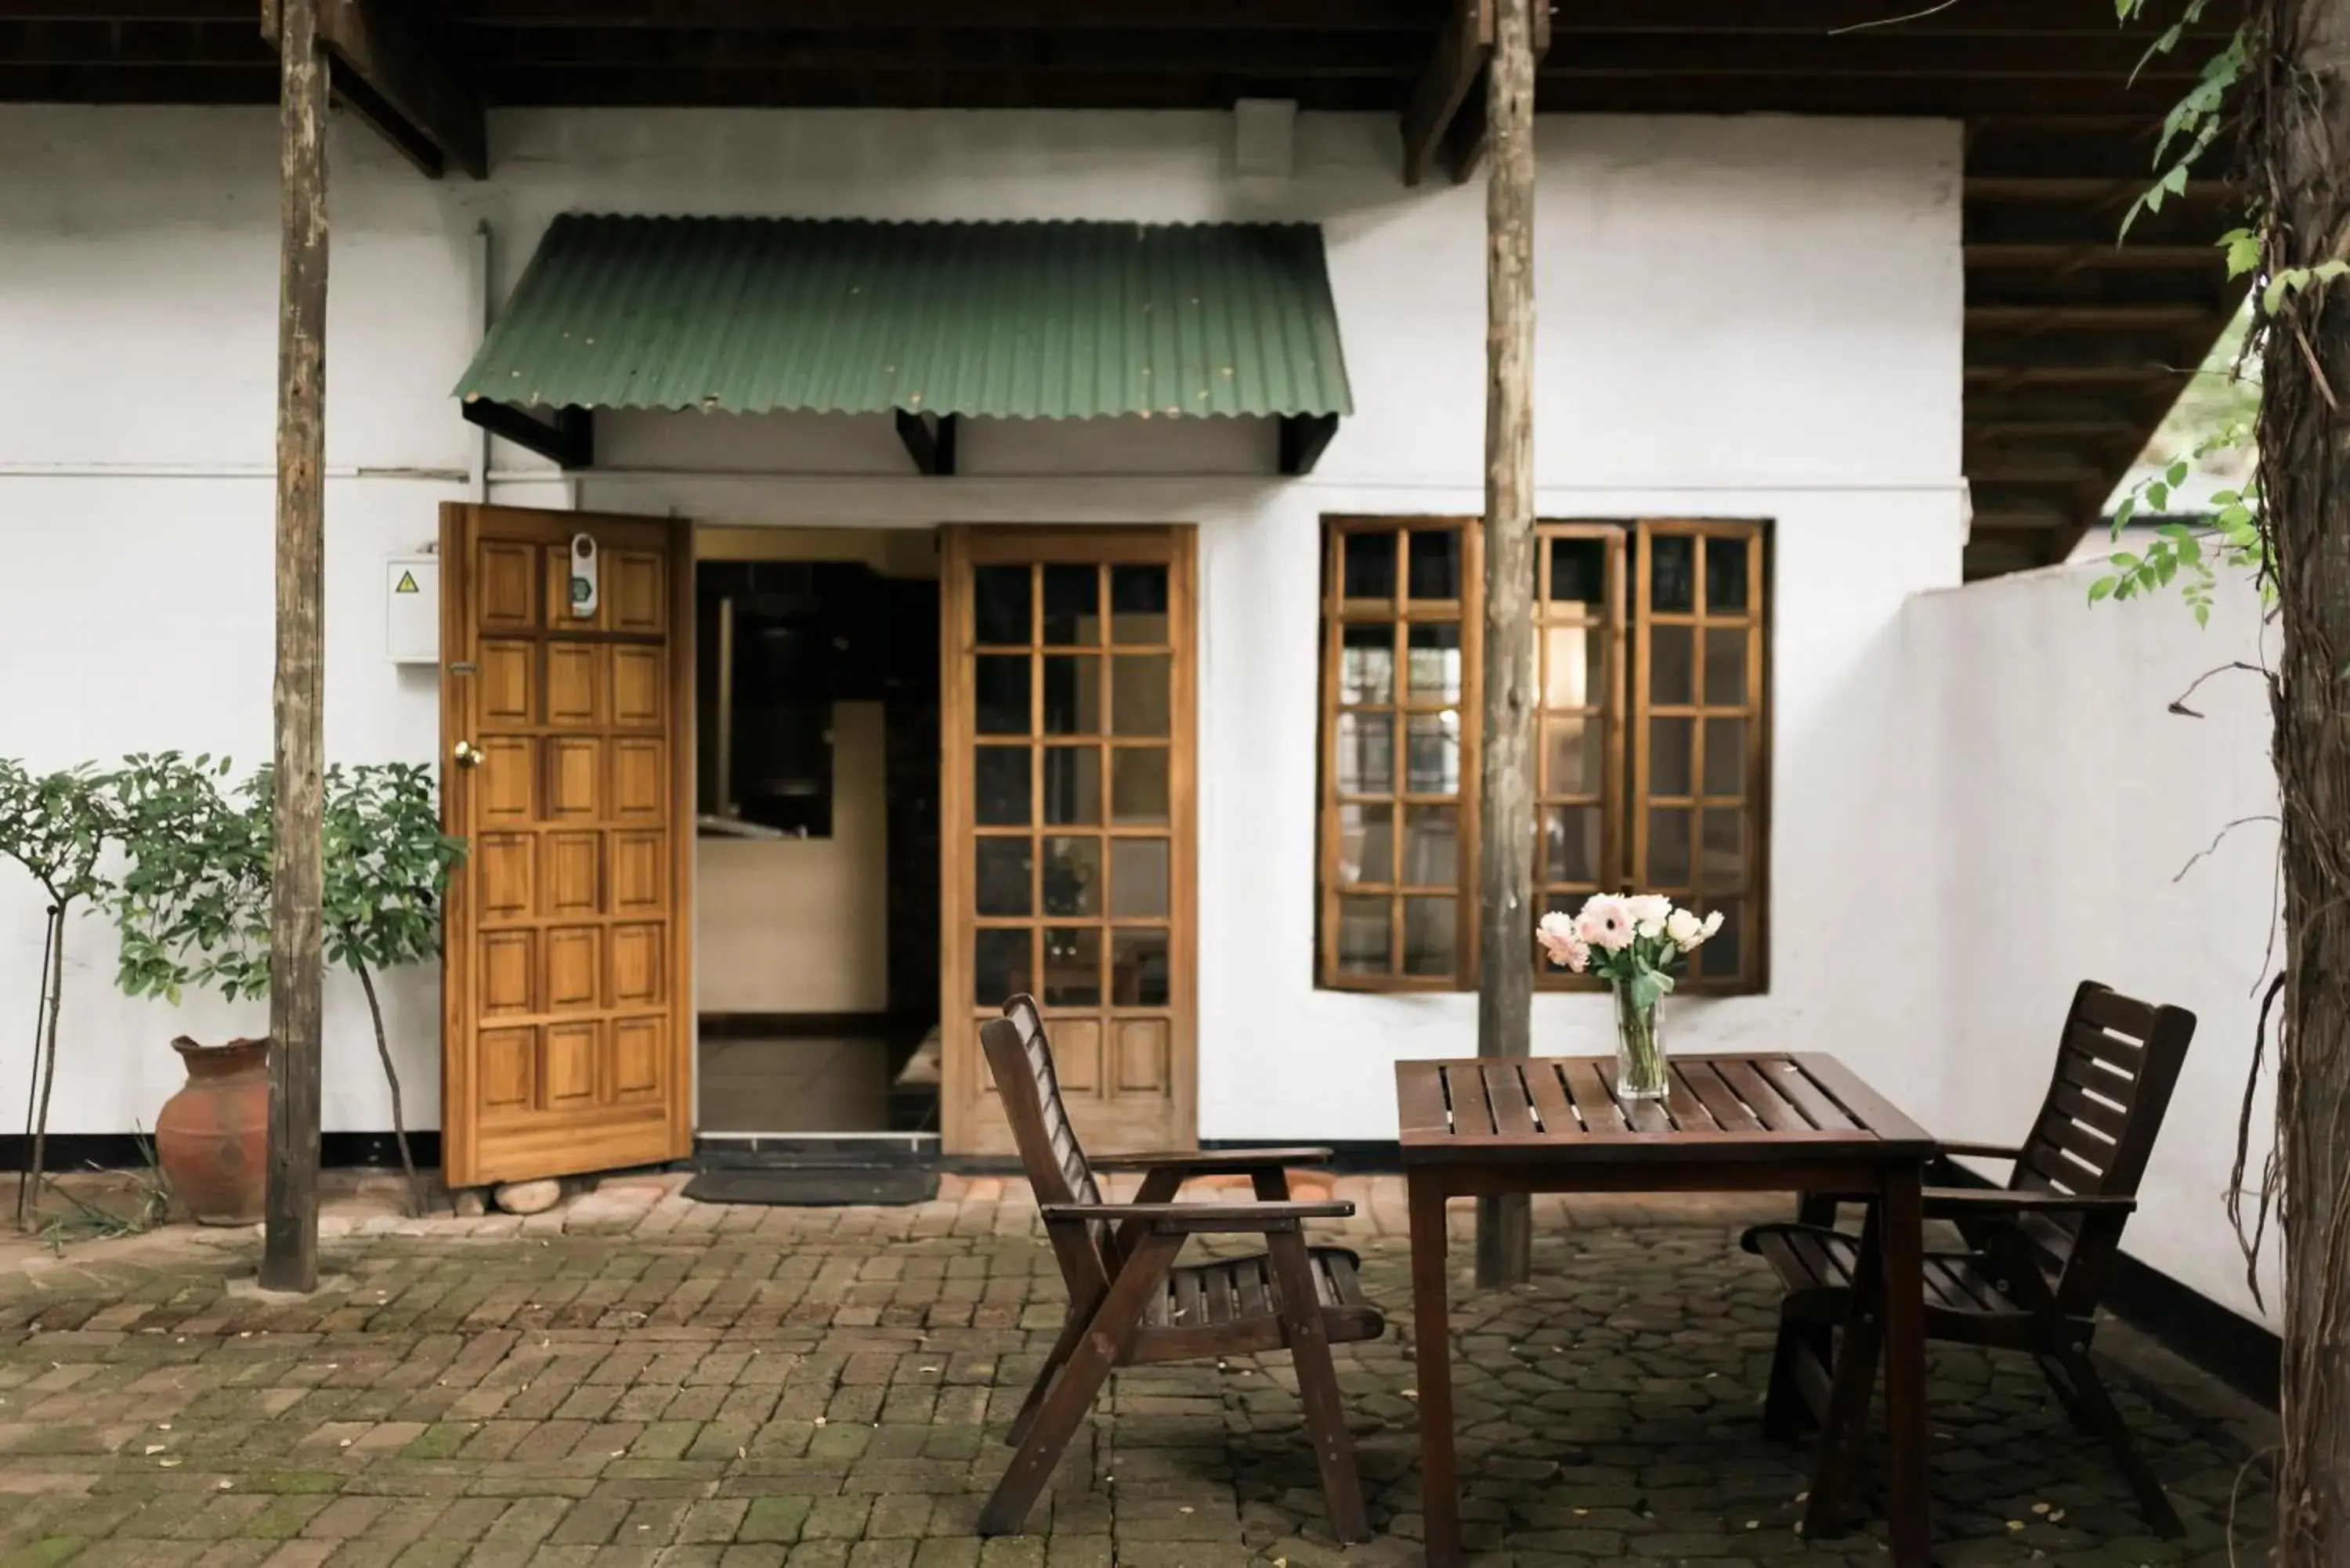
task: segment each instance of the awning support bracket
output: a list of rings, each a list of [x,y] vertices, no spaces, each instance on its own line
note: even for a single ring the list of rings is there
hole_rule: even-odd
[[[462,402],[463,417],[484,430],[551,461],[566,470],[589,468],[594,462],[593,410],[584,407],[567,406],[556,410],[552,421],[538,419],[517,406],[496,402],[485,398],[468,398]]]
[[[1285,415],[1280,418],[1278,443],[1279,472],[1287,477],[1309,474],[1337,430],[1340,416],[1335,413],[1306,415]]]
[[[919,472],[927,476],[951,476],[956,472],[958,415],[925,415],[899,409],[893,410],[897,431]]]

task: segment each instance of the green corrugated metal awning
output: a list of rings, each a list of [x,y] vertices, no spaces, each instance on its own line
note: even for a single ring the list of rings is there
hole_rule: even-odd
[[[1088,222],[935,223],[571,215],[557,217],[456,391],[461,399],[541,408],[827,411],[1066,419],[1138,415],[1332,417],[1352,411],[1320,230],[1312,224],[1146,224]]]

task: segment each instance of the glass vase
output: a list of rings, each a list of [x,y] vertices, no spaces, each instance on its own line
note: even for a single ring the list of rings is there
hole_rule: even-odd
[[[1636,1002],[1628,986],[1617,985],[1613,988],[1617,1040],[1617,1093],[1624,1099],[1662,1099],[1668,1095],[1669,1082],[1664,1031],[1663,998],[1659,996],[1644,1006]]]

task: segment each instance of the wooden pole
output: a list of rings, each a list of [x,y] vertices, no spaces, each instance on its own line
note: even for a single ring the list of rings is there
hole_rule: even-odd
[[[281,57],[281,295],[276,463],[275,730],[270,959],[271,1101],[266,1218],[260,1282],[269,1289],[307,1292],[316,1289],[320,1116],[323,780],[321,735],[324,339],[328,255],[324,134],[328,83],[317,40],[317,0],[279,0],[278,39]]]
[[[1533,7],[1548,0],[1494,0],[1495,42],[1488,70],[1487,130],[1492,151],[1487,207],[1488,368],[1483,566],[1483,695],[1481,756],[1479,1054],[1516,1055],[1528,1054],[1533,977],[1534,723],[1536,682],[1532,599],[1535,567],[1532,445],[1534,23]],[[1488,1289],[1523,1282],[1531,1271],[1528,1200],[1523,1194],[1481,1199],[1478,1210],[1477,1282]]]

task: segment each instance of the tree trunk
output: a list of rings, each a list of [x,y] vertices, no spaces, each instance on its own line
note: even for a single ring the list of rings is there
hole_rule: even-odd
[[[19,1230],[26,1229],[30,1217],[37,1217],[46,1167],[46,1132],[55,1077],[58,1012],[61,1001],[64,929],[67,900],[52,892],[47,912],[33,1054],[33,1074],[28,1103],[29,1160],[17,1186],[16,1221]]]
[[[1488,365],[1483,581],[1482,705],[1480,768],[1480,966],[1478,1052],[1482,1056],[1528,1054],[1533,971],[1532,893],[1535,835],[1533,755],[1535,670],[1532,600],[1534,558],[1532,444],[1534,155],[1534,5],[1546,0],[1495,0],[1495,45],[1488,70],[1487,125],[1492,151],[1487,212]],[[1479,1199],[1476,1280],[1485,1289],[1523,1282],[1531,1270],[1528,1199],[1517,1194]]]
[[[409,1191],[411,1216],[421,1219],[429,1210],[427,1196],[418,1176],[405,1127],[401,1088],[389,1044],[378,995],[368,966],[354,957],[352,965],[361,984],[369,1006],[380,1059],[390,1092],[396,1144]]]
[[[271,1098],[267,1209],[261,1282],[271,1289],[307,1292],[316,1288],[323,948],[323,792],[321,736],[324,340],[328,255],[324,133],[328,83],[317,40],[317,0],[281,0],[278,34],[281,59],[281,300],[277,425],[276,621],[270,963]]]
[[[2350,450],[2343,404],[2350,399],[2350,284],[2334,283],[2289,296],[2265,337],[2260,475],[2282,632],[2272,689],[2275,763],[2283,809],[2282,855],[2289,961],[2278,1105],[2284,1282],[2277,1563],[2288,1568],[2333,1568],[2350,1560]],[[2270,207],[2264,261],[2268,275],[2350,254],[2350,0],[2269,0],[2255,15],[2254,151]]]

